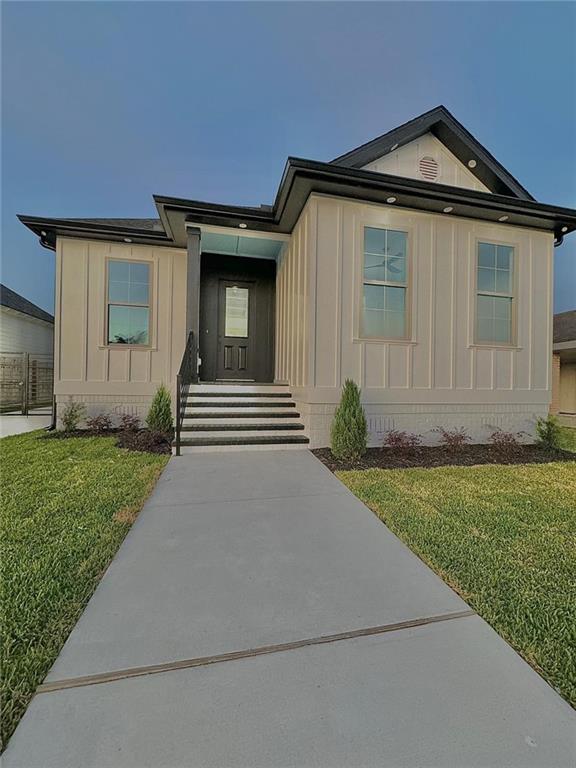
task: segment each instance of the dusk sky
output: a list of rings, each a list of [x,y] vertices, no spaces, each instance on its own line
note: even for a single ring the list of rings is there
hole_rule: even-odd
[[[327,161],[441,103],[449,109],[540,202],[576,207],[576,4],[563,2],[379,3],[6,2],[2,4],[2,282],[52,312],[54,258],[16,218],[16,213],[69,217],[154,217],[153,193],[225,203],[255,205],[272,202],[288,155]],[[555,251],[555,311],[576,308],[576,234]]]

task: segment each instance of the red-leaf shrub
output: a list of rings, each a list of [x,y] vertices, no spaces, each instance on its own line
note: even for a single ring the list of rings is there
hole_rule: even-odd
[[[97,415],[86,419],[86,424],[89,430],[94,432],[97,434],[101,434],[108,431],[112,428],[112,418],[107,414],[101,413]]]
[[[391,430],[386,433],[383,442],[383,446],[400,451],[406,451],[413,450],[419,446],[422,441],[419,435],[418,435],[404,431],[395,430]]]
[[[123,414],[120,419],[120,429],[124,431],[135,431],[139,429],[140,423],[140,419],[136,416],[132,414]]]
[[[440,436],[440,444],[444,446],[449,450],[455,452],[461,450],[465,445],[471,441],[471,438],[464,427],[451,430],[441,427],[437,427],[431,431],[438,433]]]

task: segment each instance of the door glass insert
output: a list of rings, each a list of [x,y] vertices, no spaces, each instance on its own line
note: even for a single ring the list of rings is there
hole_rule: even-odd
[[[225,300],[225,337],[248,338],[248,317],[249,295],[249,289],[236,286],[227,286]]]

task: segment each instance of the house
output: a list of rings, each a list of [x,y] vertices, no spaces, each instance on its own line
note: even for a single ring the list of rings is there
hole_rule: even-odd
[[[5,285],[0,284],[0,411],[7,412],[15,410],[26,411],[30,408],[51,404],[52,400],[54,325],[54,317]]]
[[[558,415],[562,423],[568,426],[576,427],[576,309],[554,315],[553,323],[553,378],[551,412]]]
[[[60,409],[69,397],[83,401],[91,411],[144,413],[159,381],[169,385],[177,402],[177,426],[183,425],[182,442],[198,448],[231,444],[328,444],[332,417],[346,377],[360,384],[373,445],[391,428],[410,430],[433,441],[433,427],[465,427],[475,441],[484,441],[495,428],[533,432],[536,418],[547,415],[551,397],[553,249],[576,225],[576,211],[538,202],[442,105],[328,163],[289,157],[273,205],[245,207],[155,195],[157,219],[61,219],[19,216],[45,247],[56,250],[56,395]]]

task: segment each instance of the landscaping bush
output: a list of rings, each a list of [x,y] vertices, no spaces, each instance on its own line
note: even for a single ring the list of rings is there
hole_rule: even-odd
[[[66,405],[62,414],[61,419],[63,426],[64,432],[72,432],[76,430],[80,422],[85,417],[86,409],[82,403],[76,402],[70,399]]]
[[[431,431],[440,434],[440,444],[447,448],[450,452],[457,452],[463,448],[471,439],[464,427],[452,430],[449,430],[442,427],[437,427]]]
[[[561,441],[562,429],[556,417],[550,414],[546,419],[540,418],[537,420],[536,429],[538,437],[538,443],[543,447],[549,449],[558,449]]]
[[[140,421],[138,417],[132,414],[123,414],[120,419],[120,423],[119,426],[122,431],[134,431],[138,430],[140,425]]]
[[[98,435],[100,435],[108,431],[112,428],[112,418],[107,414],[101,413],[93,417],[86,419],[86,424],[89,430]]]
[[[158,432],[167,435],[172,435],[173,427],[172,423],[171,398],[169,391],[162,383],[158,388],[155,394],[147,416],[146,422],[149,429],[153,432]]]
[[[419,435],[418,435],[404,431],[391,430],[386,433],[383,443],[384,447],[386,447],[401,451],[410,451],[420,446],[422,441]]]
[[[344,385],[340,403],[335,413],[331,431],[331,449],[334,456],[339,459],[354,460],[358,459],[366,453],[367,443],[367,422],[360,398],[360,390],[353,380],[347,379]]]
[[[520,438],[523,433],[521,432],[515,433],[507,432],[499,428],[493,432],[489,438],[489,441],[492,445],[502,457],[512,454],[516,454],[521,447]]]
[[[165,433],[144,429],[142,430],[126,430],[119,433],[117,443],[118,447],[124,448],[131,451],[136,451],[160,454],[170,454],[172,450],[171,445],[171,438]]]

